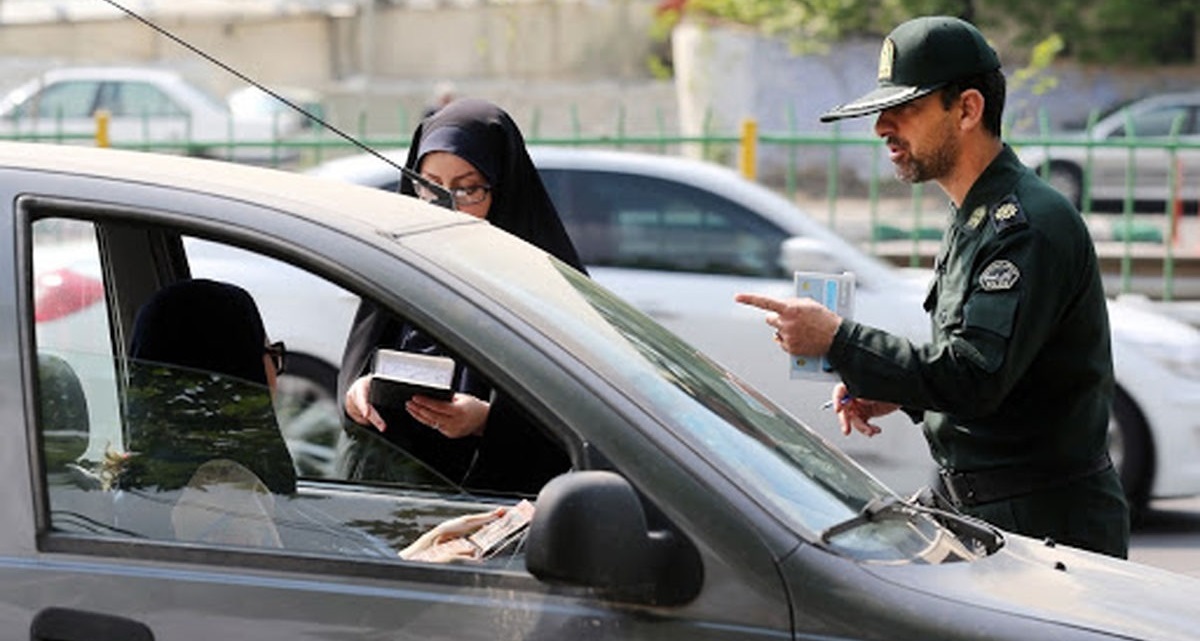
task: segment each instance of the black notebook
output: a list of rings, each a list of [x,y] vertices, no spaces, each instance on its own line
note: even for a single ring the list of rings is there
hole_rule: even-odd
[[[372,367],[372,378],[368,400],[373,405],[387,407],[401,407],[414,395],[421,395],[443,400],[450,400],[453,396],[452,381],[455,363],[451,358],[384,349],[378,349],[375,354]]]

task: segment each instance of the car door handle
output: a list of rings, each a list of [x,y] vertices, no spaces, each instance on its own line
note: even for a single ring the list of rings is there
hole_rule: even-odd
[[[66,608],[52,607],[41,611],[35,616],[31,625],[31,641],[154,641],[154,635],[148,627],[140,622],[111,615]]]

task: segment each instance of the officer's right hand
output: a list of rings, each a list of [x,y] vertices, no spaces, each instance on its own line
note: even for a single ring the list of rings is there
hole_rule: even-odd
[[[845,383],[838,383],[833,389],[832,400],[843,434],[847,436],[854,430],[871,437],[881,432],[881,428],[869,421],[873,418],[889,414],[899,409],[900,405],[896,404],[853,397],[845,400],[849,393]]]

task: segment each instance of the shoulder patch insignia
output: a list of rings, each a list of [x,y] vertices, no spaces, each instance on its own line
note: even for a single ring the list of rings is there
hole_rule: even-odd
[[[984,268],[979,277],[979,285],[985,291],[998,291],[1009,290],[1018,282],[1020,275],[1018,267],[1009,260],[1000,259],[992,261]]]
[[[1007,229],[1024,226],[1027,221],[1023,210],[1014,193],[1009,195],[992,205],[990,218],[997,232],[1003,232]]]

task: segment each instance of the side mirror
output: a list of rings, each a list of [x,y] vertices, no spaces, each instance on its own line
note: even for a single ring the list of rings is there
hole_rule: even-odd
[[[702,569],[698,553],[690,542],[668,530],[651,530],[640,499],[630,484],[618,474],[605,471],[581,471],[558,476],[545,485],[538,496],[535,515],[526,540],[526,565],[529,572],[545,583],[592,589],[601,597],[619,601],[664,605],[676,605],[688,602],[698,594],[702,581]]]
[[[782,243],[780,255],[780,264],[787,273],[799,271],[838,273],[846,270],[838,258],[825,244],[818,240],[806,237],[790,237]]]

